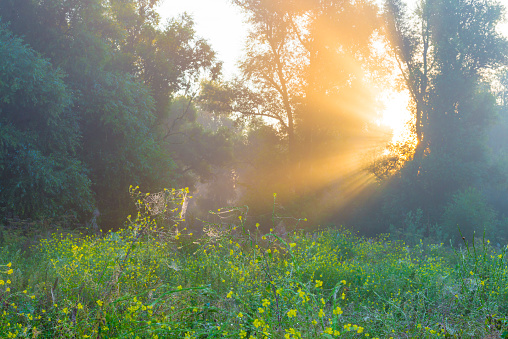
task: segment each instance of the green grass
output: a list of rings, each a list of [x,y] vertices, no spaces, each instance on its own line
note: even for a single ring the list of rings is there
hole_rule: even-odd
[[[15,243],[20,239],[12,234],[5,234],[4,245],[0,250],[0,289],[0,332],[3,338],[319,338],[505,338],[508,322],[503,319],[508,310],[508,275],[504,248],[493,247],[487,240],[454,250],[444,245],[420,244],[410,248],[401,242],[392,242],[388,238],[368,239],[356,236],[346,230],[330,229],[309,233],[299,231],[282,238],[271,232],[265,234],[256,228],[248,231],[241,215],[231,224],[208,224],[204,235],[197,237],[182,231],[164,229],[145,214],[139,214],[126,229],[99,237],[57,233],[41,242],[27,254]]]

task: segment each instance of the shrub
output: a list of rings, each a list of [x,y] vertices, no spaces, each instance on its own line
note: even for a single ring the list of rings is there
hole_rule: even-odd
[[[442,218],[442,223],[445,230],[450,234],[454,234],[458,240],[461,233],[468,241],[472,241],[474,236],[482,237],[484,230],[487,236],[493,235],[496,223],[496,213],[487,203],[484,196],[474,188],[471,187],[463,191],[460,191],[453,196],[451,201],[446,205]],[[457,226],[460,230],[460,234],[457,228]]]

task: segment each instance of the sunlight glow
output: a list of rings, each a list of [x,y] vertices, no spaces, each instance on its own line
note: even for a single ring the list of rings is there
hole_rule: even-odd
[[[401,163],[411,159],[416,144],[414,135],[411,130],[410,96],[408,90],[398,92],[395,88],[396,64],[393,63],[394,74],[392,79],[367,90],[358,90],[361,86],[352,88],[349,92],[328,96],[329,101],[322,106],[329,112],[341,111],[343,124],[352,127],[342,132],[343,143],[329,145],[327,149],[315,149],[305,164],[299,163],[291,167],[282,167],[277,169],[277,176],[284,178],[290,173],[293,180],[302,184],[297,193],[302,196],[319,192],[321,203],[314,215],[332,214],[339,209],[344,210],[350,204],[362,198],[376,184],[376,177],[371,168],[373,162],[390,164],[391,159],[395,158]],[[196,27],[196,33],[209,40],[213,48],[218,51],[218,58],[224,60],[224,70],[227,79],[238,72],[235,65],[244,55],[248,26],[239,10],[231,6],[227,0],[189,0],[185,2],[168,1],[159,9],[163,19],[173,17],[185,11],[194,16]],[[322,62],[329,62],[331,71],[337,62],[359,76],[365,76],[364,71],[355,58],[345,56],[339,60],[329,59],[325,56]],[[380,55],[386,54],[386,48],[382,39],[378,39],[375,47]],[[365,133],[358,133],[358,124],[373,123]],[[321,36],[325,40],[337,41],[338,37],[330,32],[330,36]],[[320,118],[324,120],[329,119],[333,123],[337,117],[331,113]],[[317,95],[316,100],[324,100],[328,95]],[[378,96],[378,100],[365,99]],[[381,102],[381,108],[375,107]],[[295,89],[298,85],[293,84]],[[332,146],[334,151],[330,152]]]
[[[377,153],[374,162],[383,162],[387,161],[399,169],[406,161],[410,161],[413,157],[418,143],[416,135],[414,131],[414,118],[410,111],[411,99],[408,89],[398,92],[391,90],[385,90],[381,99],[384,109],[379,123],[388,127],[392,130],[392,136],[391,141],[381,153]]]
[[[382,94],[380,100],[384,107],[380,121],[380,124],[389,127],[393,132],[392,142],[394,143],[413,142],[413,137],[409,128],[412,118],[411,112],[408,109],[410,102],[410,96],[409,91],[406,90],[399,92],[390,89],[386,89]]]
[[[393,132],[393,140],[398,141],[402,136],[406,128],[406,123],[411,119],[410,113],[407,109],[409,102],[409,95],[406,91],[400,93],[388,90],[386,90],[381,100],[385,108],[382,114],[381,123],[391,128]]]

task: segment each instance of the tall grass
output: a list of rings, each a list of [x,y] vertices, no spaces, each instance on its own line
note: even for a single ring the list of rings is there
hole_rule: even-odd
[[[247,229],[242,209],[221,210],[235,216],[234,222],[206,224],[204,235],[197,237],[179,229],[176,221],[171,228],[162,227],[161,219],[150,213],[150,206],[144,206],[136,218],[131,218],[124,229],[101,236],[56,233],[38,244],[31,256],[24,255],[14,244],[16,238],[9,233],[0,254],[0,300],[0,332],[4,338],[361,338],[483,338],[506,337],[508,325],[503,316],[508,312],[508,279],[505,248],[493,248],[487,240],[453,249],[442,244],[406,246],[403,242],[393,242],[384,237],[368,239],[357,236],[344,229],[328,229],[310,233],[298,231],[282,236],[271,231],[262,233],[257,226]]]

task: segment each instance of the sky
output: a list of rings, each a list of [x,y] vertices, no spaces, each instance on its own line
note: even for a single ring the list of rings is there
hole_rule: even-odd
[[[224,62],[224,73],[227,79],[237,71],[236,63],[242,56],[242,52],[248,29],[248,25],[244,23],[244,17],[240,10],[231,4],[229,0],[165,0],[160,7],[159,11],[164,21],[168,19],[184,12],[191,14],[194,20],[197,35],[208,40],[213,48],[218,54],[218,59]]]

